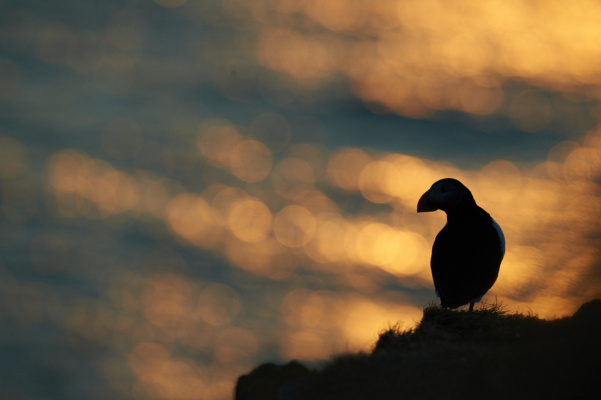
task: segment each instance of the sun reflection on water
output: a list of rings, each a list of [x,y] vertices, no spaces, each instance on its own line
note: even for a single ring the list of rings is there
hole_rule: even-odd
[[[422,298],[434,299],[429,263],[432,242],[445,221],[441,212],[417,216],[415,208],[420,195],[438,178],[459,178],[504,229],[508,248],[498,281],[488,295],[512,308],[550,318],[571,314],[581,302],[600,296],[598,271],[601,198],[601,127],[584,133],[587,121],[596,120],[601,84],[598,63],[601,7],[594,1],[487,2],[308,0],[189,2],[185,0],[155,0],[153,14],[185,17],[203,27],[208,23],[219,35],[191,32],[177,44],[170,35],[157,39],[153,17],[130,8],[113,11],[101,27],[83,27],[21,9],[2,16],[0,44],[8,49],[0,59],[0,101],[19,122],[0,126],[0,244],[11,250],[0,261],[0,329],[13,323],[32,329],[52,324],[60,329],[62,343],[91,358],[105,382],[123,397],[145,399],[229,398],[236,377],[269,358],[323,359],[334,353],[369,349],[380,331],[398,322],[408,328],[420,319]],[[320,108],[315,115],[326,115],[337,98],[358,98],[369,111],[422,119],[448,109],[466,113],[474,124],[501,119],[527,135],[558,134],[566,138],[540,163],[498,159],[470,169],[414,155],[355,146],[325,147],[325,124],[296,107]],[[202,97],[166,93],[170,84],[209,88],[222,100],[242,105],[248,115],[236,120]],[[185,47],[188,59],[146,53],[154,41],[165,47]],[[52,84],[36,82],[33,62],[63,74]],[[108,102],[120,110],[80,116],[77,105],[102,108]],[[44,140],[32,144],[28,130],[44,126]],[[253,107],[256,95],[275,108],[269,111]],[[43,149],[59,129],[65,136]],[[167,129],[156,121],[172,118]],[[85,148],[83,136],[94,136]],[[57,229],[39,229],[55,222]]]
[[[359,148],[334,151],[329,157],[326,171],[317,171],[317,175],[327,177],[316,182],[314,170],[317,166],[299,157],[285,158],[268,171],[272,179],[250,180],[255,186],[234,187],[226,185],[212,186],[203,193],[171,193],[158,179],[150,180],[118,170],[106,161],[95,159],[75,150],[64,150],[54,155],[48,166],[48,174],[58,214],[71,217],[78,215],[95,219],[126,213],[135,218],[150,217],[162,220],[173,234],[196,246],[224,254],[230,261],[246,270],[273,277],[282,260],[292,257],[306,259],[308,267],[319,269],[328,264],[336,265],[343,274],[346,266],[377,267],[401,279],[406,276],[418,277],[423,286],[430,286],[427,266],[429,249],[441,221],[440,216],[427,216],[418,222],[414,215],[415,201],[431,182],[444,176],[455,176],[472,188],[478,202],[501,223],[509,240],[507,257],[497,286],[500,297],[510,299],[542,273],[547,275],[546,284],[539,288],[543,293],[546,287],[557,289],[554,273],[560,274],[560,263],[573,261],[574,254],[580,254],[576,272],[594,258],[596,253],[581,254],[591,244],[583,239],[594,231],[594,221],[580,205],[597,203],[598,186],[594,181],[600,172],[598,129],[588,135],[582,145],[575,146],[565,155],[561,164],[549,161],[532,168],[522,168],[508,160],[496,160],[473,172],[401,154],[373,153],[369,155]],[[389,211],[383,213],[346,215],[328,193],[339,189],[351,195],[359,194],[371,203],[389,205]],[[267,148],[252,144],[244,161],[265,171],[264,157],[255,157],[257,148]],[[207,157],[208,162],[219,160],[218,151]],[[562,314],[571,308],[568,301],[564,310],[554,308],[555,313]],[[248,143],[240,134],[235,134],[236,143]],[[234,175],[227,165],[218,164]],[[197,157],[205,157],[202,148]],[[162,206],[148,206],[152,201]],[[241,182],[248,179],[244,176],[238,176]],[[17,156],[15,165],[22,163]],[[261,195],[255,198],[249,192]]]
[[[356,94],[365,101],[379,103],[392,112],[415,117],[423,117],[436,110],[451,108],[478,115],[487,115],[500,111],[505,97],[514,95],[505,91],[502,84],[505,79],[527,80],[535,85],[562,90],[589,84],[599,86],[598,69],[594,60],[599,57],[599,49],[591,39],[599,29],[595,22],[601,12],[599,5],[589,1],[575,3],[565,8],[563,3],[537,1],[526,4],[511,2],[498,2],[475,5],[462,0],[448,2],[430,1],[406,1],[395,3],[384,0],[363,4],[350,0],[337,0],[326,3],[311,0],[303,2],[280,1],[272,3],[259,1],[245,7],[271,9],[271,24],[267,24],[266,13],[237,13],[233,16],[240,19],[253,19],[264,24],[259,34],[257,50],[260,62],[268,68],[283,72],[302,82],[323,81],[336,74],[346,75],[352,82]],[[518,126],[528,131],[537,131],[549,122],[551,110],[547,98],[526,98],[524,94],[513,99],[509,114]],[[598,91],[593,90],[589,95],[598,97]],[[570,63],[561,62],[564,57],[569,57]]]
[[[435,179],[454,175],[472,189],[477,201],[502,225],[509,243],[499,279],[489,295],[515,308],[534,311],[545,318],[569,314],[584,297],[598,295],[596,287],[579,281],[599,256],[593,236],[597,229],[600,187],[596,181],[601,173],[599,129],[591,131],[580,144],[572,143],[550,153],[550,160],[533,167],[496,159],[475,172],[407,155],[352,148],[334,150],[317,163],[310,145],[290,150],[272,160],[266,145],[245,137],[232,125],[202,137],[196,157],[232,175],[238,185],[212,184],[200,193],[185,190],[185,184],[174,184],[165,178],[141,170],[127,172],[83,152],[69,149],[56,152],[47,163],[48,189],[55,214],[64,218],[108,219],[120,215],[129,220],[155,220],[177,238],[222,257],[240,269],[276,281],[293,277],[296,271],[311,270],[337,275],[360,293],[370,294],[383,283],[374,268],[388,275],[390,279],[413,288],[431,288],[429,257],[432,240],[444,222],[442,215],[415,216],[415,202]],[[80,298],[75,306],[48,287],[31,285],[20,288],[21,308],[13,311],[25,323],[38,323],[48,318],[91,340],[110,343],[128,354],[128,363],[143,393],[157,392],[164,398],[186,398],[188,392],[178,392],[180,385],[194,388],[198,394],[207,388],[207,372],[176,351],[175,344],[212,356],[215,374],[222,368],[248,365],[264,344],[258,331],[237,323],[246,311],[238,291],[222,283],[190,280],[178,272],[144,277],[131,272],[113,275],[107,295],[112,305]],[[399,321],[409,327],[419,319],[420,309],[401,295],[370,297],[301,288],[284,295],[280,311],[284,324],[277,340],[284,358],[323,358],[334,352],[365,348],[385,324]],[[40,237],[31,247],[39,274],[57,274],[66,266],[70,245],[56,238]],[[14,138],[2,139],[14,150],[0,170],[5,180],[22,175],[27,168],[25,148]],[[230,151],[249,152],[241,157],[251,174],[260,170],[261,180],[235,172]],[[359,196],[379,209],[352,212],[340,198]],[[13,292],[16,284],[8,280],[3,286]]]

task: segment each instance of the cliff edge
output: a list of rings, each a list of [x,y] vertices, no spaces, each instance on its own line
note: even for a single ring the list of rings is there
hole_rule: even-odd
[[[500,305],[486,305],[473,312],[462,310],[449,310],[436,306],[425,307],[421,322],[413,329],[403,331],[394,327],[382,333],[371,352],[338,355],[325,362],[321,368],[312,371],[296,360],[284,365],[264,364],[238,379],[234,400],[298,400],[303,399],[322,400],[452,399],[598,399],[601,394],[601,298],[583,304],[573,316],[554,320],[544,320],[535,316],[506,312]]]

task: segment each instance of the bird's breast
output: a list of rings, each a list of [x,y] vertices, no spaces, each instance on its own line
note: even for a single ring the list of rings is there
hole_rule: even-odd
[[[501,252],[504,256],[506,247],[505,242],[505,238],[502,230],[498,223],[493,219],[492,218],[492,223],[493,227],[496,231],[497,232],[501,247]]]

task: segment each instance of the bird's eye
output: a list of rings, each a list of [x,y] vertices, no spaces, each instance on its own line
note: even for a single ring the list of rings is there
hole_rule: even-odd
[[[444,186],[445,185],[441,185],[440,192],[441,193],[446,193],[447,191]]]

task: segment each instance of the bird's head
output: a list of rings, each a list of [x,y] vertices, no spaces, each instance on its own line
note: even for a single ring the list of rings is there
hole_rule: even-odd
[[[471,198],[471,192],[462,183],[455,179],[449,178],[445,178],[434,183],[429,190],[422,195],[417,206],[417,212],[429,212],[438,210],[442,210],[446,212],[451,211],[458,206],[467,195]]]

